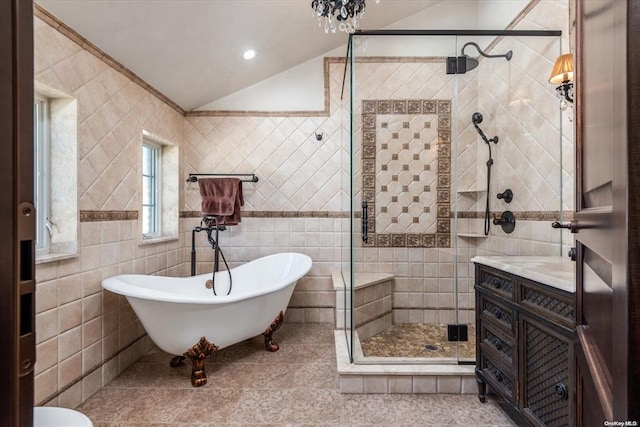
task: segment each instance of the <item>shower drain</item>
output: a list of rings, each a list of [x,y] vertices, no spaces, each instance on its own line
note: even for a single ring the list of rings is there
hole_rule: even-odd
[[[432,344],[428,344],[423,347],[427,350],[433,351],[437,351],[439,349],[438,346]]]

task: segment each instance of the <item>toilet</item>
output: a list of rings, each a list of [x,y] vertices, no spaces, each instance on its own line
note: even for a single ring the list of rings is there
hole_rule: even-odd
[[[87,416],[77,411],[65,408],[53,407],[34,407],[34,427],[93,427],[93,424]]]

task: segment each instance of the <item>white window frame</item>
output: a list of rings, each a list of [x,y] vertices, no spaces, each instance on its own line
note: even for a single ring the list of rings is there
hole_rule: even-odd
[[[79,219],[78,200],[78,141],[77,137],[78,111],[78,100],[71,96],[35,80],[34,85],[34,136],[33,140],[34,154],[34,203],[36,207],[36,264],[47,263],[77,257],[79,245],[78,240]],[[41,106],[36,110],[37,103]]]
[[[180,189],[178,177],[179,169],[179,145],[143,129],[140,141],[140,151],[139,192],[140,196],[139,203],[138,227],[139,245],[148,245],[179,240],[179,193]],[[144,193],[144,156],[145,146],[156,150],[155,175],[155,186],[154,193],[156,210],[154,218],[157,225],[155,232],[151,233],[145,229],[145,215],[147,203],[142,203],[150,200]]]
[[[36,255],[49,253],[51,242],[51,225],[49,221],[51,207],[50,202],[50,115],[49,101],[47,98],[36,95],[34,98],[34,202],[36,209]]]
[[[143,138],[141,171],[142,187],[142,228],[143,239],[154,239],[162,236],[162,158],[163,146],[147,138]],[[150,174],[145,174],[144,165],[144,152],[146,148],[152,151],[152,162]],[[152,211],[150,228],[147,230],[144,225],[145,221],[144,208],[149,207]],[[145,189],[144,182],[145,178],[149,178],[152,182],[150,190],[150,195],[148,193],[149,203],[144,203],[145,199]]]

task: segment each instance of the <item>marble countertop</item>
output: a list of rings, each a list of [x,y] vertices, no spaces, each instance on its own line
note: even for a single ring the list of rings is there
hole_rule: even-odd
[[[552,256],[477,256],[471,259],[472,262],[488,266],[528,279],[568,292],[575,293],[575,263],[571,261],[568,257]]]

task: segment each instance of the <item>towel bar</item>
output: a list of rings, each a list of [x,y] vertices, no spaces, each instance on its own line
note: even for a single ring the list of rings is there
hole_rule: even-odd
[[[234,173],[228,174],[200,174],[190,173],[186,181],[189,182],[197,182],[199,176],[216,177],[239,177],[243,176],[250,178],[240,180],[243,182],[258,182],[258,177],[254,174],[232,174]]]

